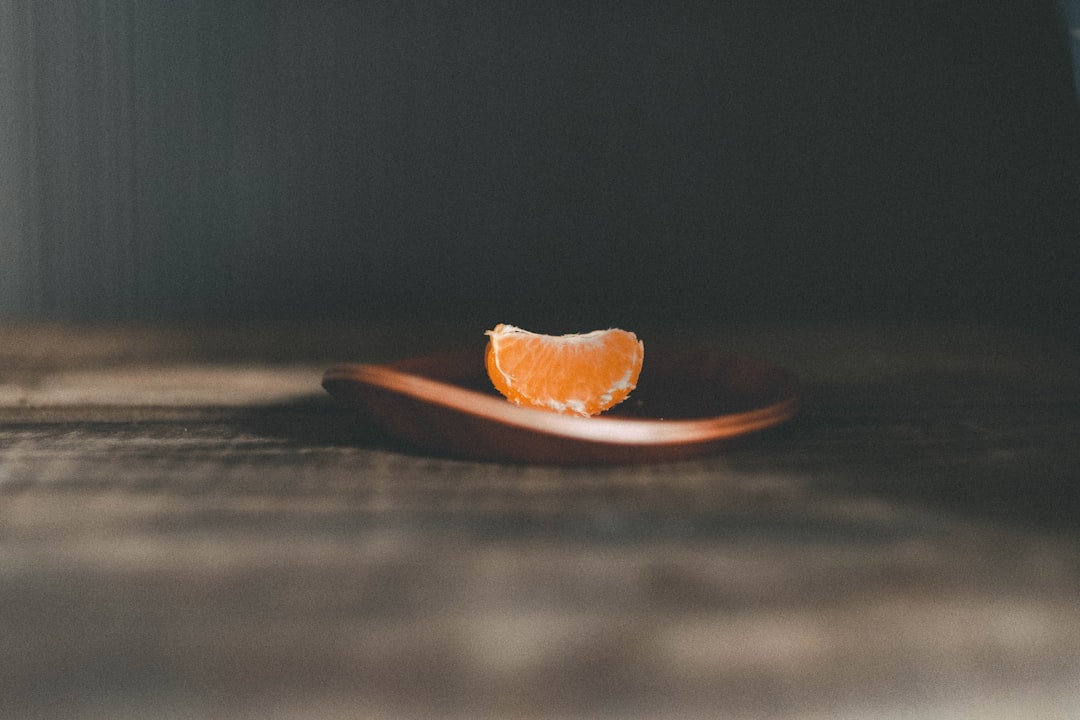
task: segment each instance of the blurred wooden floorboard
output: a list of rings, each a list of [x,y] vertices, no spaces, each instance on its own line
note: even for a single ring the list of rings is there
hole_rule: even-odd
[[[385,358],[422,351],[385,333],[343,355],[339,333],[274,350],[289,334],[251,329],[242,347],[177,341],[195,330],[19,329],[27,356],[4,337],[0,385],[0,711],[3,717],[216,718],[282,717],[771,718],[1069,717],[1080,712],[1075,680],[1080,674],[1080,373],[1077,358],[1047,342],[1002,328],[741,328],[694,337],[765,357],[797,371],[807,381],[808,405],[798,420],[716,456],[672,464],[592,468],[502,465],[431,456],[397,444],[334,405],[317,386],[322,361]],[[244,375],[241,392],[213,389]],[[173,381],[154,390],[154,372]]]

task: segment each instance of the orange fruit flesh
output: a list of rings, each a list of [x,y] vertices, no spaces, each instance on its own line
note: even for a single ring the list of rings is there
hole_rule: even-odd
[[[643,362],[644,347],[634,334],[620,329],[598,330],[590,333],[555,336],[532,333],[513,326],[500,324],[486,334],[489,338],[485,359],[488,374],[495,388],[512,402],[519,405],[587,416],[598,414],[623,401],[636,386]]]

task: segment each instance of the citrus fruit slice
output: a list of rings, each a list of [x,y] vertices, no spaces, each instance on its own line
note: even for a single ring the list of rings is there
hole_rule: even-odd
[[[532,333],[510,325],[500,324],[485,333],[489,338],[485,358],[488,374],[496,389],[515,404],[586,416],[603,412],[624,400],[636,386],[643,362],[644,346],[633,333],[618,329],[600,330],[588,333],[557,336]]]

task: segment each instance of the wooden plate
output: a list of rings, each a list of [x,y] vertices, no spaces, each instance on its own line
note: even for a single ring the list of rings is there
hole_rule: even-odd
[[[636,463],[675,459],[713,452],[732,439],[779,425],[793,417],[800,407],[797,379],[780,369],[750,358],[712,353],[650,351],[636,387],[630,398],[603,415],[588,418],[519,407],[508,402],[493,389],[485,371],[482,350],[417,358],[381,365],[345,364],[330,367],[323,376],[323,387],[340,402],[356,409],[397,438],[424,449],[475,459],[554,464]]]

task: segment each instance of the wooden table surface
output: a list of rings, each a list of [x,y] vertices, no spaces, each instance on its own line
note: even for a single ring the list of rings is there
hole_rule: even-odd
[[[925,326],[756,326],[660,334],[662,340],[750,354],[798,373],[808,390],[805,411],[786,426],[709,457],[676,463],[596,468],[504,465],[433,456],[395,443],[334,404],[319,388],[320,373],[331,362],[385,360],[479,341],[483,328],[412,333],[390,327],[0,327],[0,718],[799,718],[1080,718],[1080,359],[1050,340],[1008,328]]]

